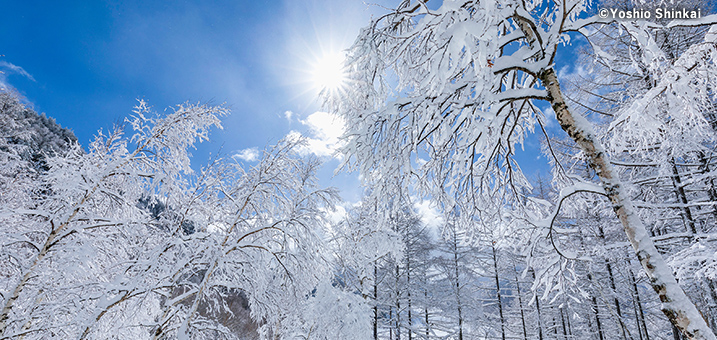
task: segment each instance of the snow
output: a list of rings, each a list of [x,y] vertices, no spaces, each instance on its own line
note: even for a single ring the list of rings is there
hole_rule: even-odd
[[[74,143],[46,159],[46,168],[33,167],[26,153],[36,132],[19,115],[25,108],[3,94],[0,124],[0,288],[4,304],[0,320],[0,336],[13,336],[29,330],[27,338],[237,338],[240,331],[225,321],[235,314],[238,300],[255,322],[252,334],[285,338],[372,339],[374,326],[378,337],[430,334],[470,338],[537,338],[539,334],[560,330],[572,337],[620,338],[621,328],[611,326],[608,316],[615,312],[631,335],[671,331],[666,317],[697,339],[715,339],[702,315],[715,318],[712,280],[717,276],[715,217],[714,93],[708,90],[717,88],[717,26],[711,26],[702,41],[690,41],[678,27],[714,24],[715,14],[690,23],[608,22],[586,17],[587,2],[573,1],[546,6],[542,3],[445,1],[435,12],[409,2],[364,29],[348,53],[347,88],[344,97],[301,119],[289,110],[283,116],[304,126],[307,138],[294,131],[269,149],[247,148],[194,172],[188,152],[228,115],[226,107],[184,103],[161,115],[141,100],[128,120],[131,137],[120,130],[99,133],[86,151]],[[554,114],[571,139],[548,135],[552,144],[553,179],[531,179],[512,156],[534,133],[536,123],[544,114]],[[348,168],[360,170],[366,194],[359,204],[340,203],[335,189],[317,187],[319,159],[340,158]],[[611,63],[578,65],[557,79],[558,44],[571,42],[565,34],[579,29],[593,45],[592,56]],[[590,110],[604,102],[604,116]],[[669,42],[688,41],[671,51]],[[630,42],[630,47],[612,44],[619,39]]]

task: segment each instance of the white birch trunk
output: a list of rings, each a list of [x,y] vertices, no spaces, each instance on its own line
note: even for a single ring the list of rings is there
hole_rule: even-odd
[[[717,339],[697,310],[693,303],[679,286],[671,270],[661,255],[657,250],[630,199],[623,189],[621,180],[608,160],[605,151],[599,142],[589,122],[582,116],[572,114],[563,98],[555,71],[551,67],[540,74],[541,81],[549,93],[551,105],[562,128],[580,147],[588,157],[590,166],[596,172],[609,199],[637,256],[661,301],[661,309],[673,324],[690,339]]]

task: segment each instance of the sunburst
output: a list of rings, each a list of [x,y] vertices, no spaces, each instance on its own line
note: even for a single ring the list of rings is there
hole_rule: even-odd
[[[318,59],[313,66],[312,75],[312,81],[315,87],[320,91],[329,91],[333,93],[340,91],[346,84],[347,79],[344,62],[344,55],[341,53],[328,53],[319,58]]]

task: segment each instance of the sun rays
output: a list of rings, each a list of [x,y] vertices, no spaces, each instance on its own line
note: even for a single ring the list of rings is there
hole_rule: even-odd
[[[321,56],[313,63],[311,73],[311,81],[314,87],[319,91],[327,91],[331,93],[337,93],[343,89],[346,85],[347,79],[344,63],[344,54],[336,51],[331,53],[326,53]]]

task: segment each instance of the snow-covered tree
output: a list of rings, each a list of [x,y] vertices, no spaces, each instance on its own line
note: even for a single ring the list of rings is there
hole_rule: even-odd
[[[708,310],[714,304],[713,291],[709,286],[712,280],[707,274],[712,263],[697,252],[692,255],[690,249],[714,249],[713,236],[715,194],[712,183],[714,176],[711,162],[714,152],[714,96],[699,94],[713,86],[694,79],[694,75],[686,74],[687,83],[671,85],[681,88],[652,97],[651,102],[645,109],[633,110],[631,105],[642,100],[657,84],[661,74],[671,71],[684,58],[690,58],[691,51],[703,45],[709,29],[705,26],[687,27],[654,26],[645,28],[655,40],[655,47],[649,50],[633,39],[629,31],[621,30],[619,24],[603,25],[589,33],[588,40],[593,48],[585,50],[585,57],[578,60],[578,72],[567,79],[566,93],[576,110],[591,118],[612,156],[612,162],[624,180],[625,186],[659,251],[667,257],[670,264],[676,271],[680,284],[697,306],[701,314],[711,324],[716,317]],[[708,9],[712,4],[702,1],[690,1],[680,6]],[[611,1],[604,4],[618,8],[629,9],[629,4],[622,1]],[[584,164],[584,158],[579,152],[570,152],[577,164]],[[614,223],[604,224],[606,233],[614,234]],[[613,235],[609,237],[615,250],[621,240]],[[645,56],[656,53],[663,56],[654,60]],[[658,4],[644,4],[653,8]]]
[[[499,318],[490,318],[484,315],[478,287],[479,274],[485,274],[489,268],[493,269],[492,263],[480,263],[479,257],[489,254],[479,254],[480,248],[474,246],[476,242],[469,237],[465,226],[459,226],[454,219],[448,221],[442,232],[441,238],[437,241],[436,254],[433,261],[436,273],[433,277],[436,297],[442,312],[439,318],[433,322],[439,331],[454,334],[456,339],[462,340],[482,336],[488,336],[488,325],[506,326]],[[498,290],[492,289],[487,295],[499,296]],[[503,307],[496,303],[490,303],[496,310]],[[496,281],[484,280],[483,284]],[[485,276],[486,280],[497,276]],[[495,332],[489,336],[497,336]],[[491,306],[490,311],[494,310]]]
[[[435,11],[423,1],[406,0],[392,12],[380,17],[363,30],[349,52],[347,66],[350,82],[345,96],[327,98],[328,105],[342,115],[347,123],[346,163],[360,168],[365,177],[375,181],[387,180],[398,175],[413,179],[421,192],[449,206],[457,202],[479,219],[507,216],[503,213],[483,213],[506,207],[520,215],[523,195],[529,185],[513,157],[521,143],[544,118],[539,101],[548,103],[561,127],[580,149],[597,180],[575,178],[561,190],[558,202],[579,192],[592,192],[606,196],[651,284],[662,302],[661,311],[687,336],[694,339],[715,339],[714,334],[679,285],[663,257],[657,250],[634,205],[625,184],[611,162],[612,156],[588,119],[571,108],[563,95],[555,67],[560,45],[568,42],[573,34],[588,36],[591,29],[612,21],[589,16],[587,1],[543,1],[513,2],[446,1]],[[617,22],[645,52],[641,55],[656,83],[652,89],[632,102],[622,114],[630,135],[640,141],[649,141],[657,130],[653,126],[640,126],[635,115],[654,116],[663,104],[656,99],[665,94],[680,105],[680,114],[689,115],[703,107],[711,94],[701,89],[714,88],[716,39],[714,27],[700,43],[689,48],[668,68],[661,67],[664,56],[655,45],[656,37],[649,28],[708,25],[717,20],[711,16],[700,20],[679,20],[666,24],[647,21],[621,21]]]
[[[0,161],[3,165],[0,169],[0,192],[3,206],[10,207],[29,203],[28,199],[35,199],[37,195],[41,195],[42,191],[38,184],[37,177],[47,169],[45,159],[46,157],[64,153],[77,140],[72,132],[59,126],[51,119],[37,113],[32,109],[21,102],[18,95],[12,92],[0,91]]]
[[[198,141],[207,140],[211,126],[220,126],[219,118],[229,112],[223,107],[183,104],[166,116],[157,115],[142,101],[127,124],[135,132],[131,138],[125,138],[122,126],[98,135],[85,152],[75,143],[66,153],[46,154],[44,169],[37,169],[22,158],[23,147],[11,145],[3,138],[2,156],[18,161],[13,169],[32,176],[42,194],[38,195],[31,186],[11,197],[1,197],[13,203],[3,207],[0,217],[2,254],[9,259],[1,281],[4,307],[0,316],[0,336],[10,338],[153,338],[237,339],[240,326],[252,322],[266,336],[289,336],[294,330],[289,326],[303,308],[317,302],[306,297],[331,278],[322,237],[326,216],[338,198],[334,189],[318,189],[315,173],[320,164],[317,159],[300,157],[297,152],[305,140],[288,137],[266,152],[254,168],[217,158],[197,173],[192,170],[188,150]],[[251,320],[237,320],[237,314],[249,310]],[[7,124],[20,124],[12,116]]]
[[[317,189],[315,172],[320,163],[315,159],[303,160],[294,154],[303,141],[288,138],[266,153],[258,165],[246,172],[240,167],[236,167],[237,172],[220,184],[215,193],[219,199],[207,207],[203,231],[192,234],[199,242],[171,276],[175,283],[170,286],[182,286],[181,292],[163,303],[163,312],[154,331],[156,339],[175,333],[179,337],[216,337],[215,333],[206,334],[212,319],[198,312],[200,308],[216,312],[224,307],[223,297],[213,295],[218,286],[247,292],[252,317],[263,324],[262,329],[267,334],[281,335],[286,331],[283,320],[294,318],[307,295],[330,276],[321,236],[327,209],[332,209],[337,198],[334,189]]]
[[[122,133],[119,129],[105,137],[101,132],[85,154],[76,143],[68,153],[47,159],[49,170],[39,179],[48,193],[36,201],[32,209],[12,209],[8,215],[9,219],[23,221],[14,228],[3,228],[3,239],[9,243],[22,239],[28,246],[20,253],[13,254],[18,262],[19,272],[4,283],[4,306],[0,315],[0,334],[7,336],[28,332],[38,332],[51,336],[67,336],[74,333],[79,325],[69,326],[58,329],[48,326],[80,318],[97,299],[92,297],[100,290],[104,282],[112,281],[116,264],[136,255],[146,241],[146,224],[136,206],[139,197],[147,191],[164,191],[162,183],[181,183],[181,173],[190,171],[187,150],[196,140],[206,139],[209,126],[219,124],[218,116],[225,113],[225,109],[191,105],[180,106],[174,113],[164,118],[147,117],[148,109],[144,103],[140,103],[131,122],[136,132],[131,141],[137,145],[130,151],[130,141],[121,137]]]

